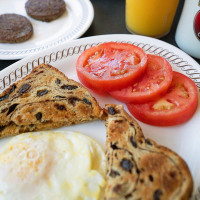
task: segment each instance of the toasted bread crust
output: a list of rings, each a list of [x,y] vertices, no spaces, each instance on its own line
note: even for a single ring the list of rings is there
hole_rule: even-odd
[[[42,64],[34,69],[30,74],[3,92],[0,96],[0,137],[4,137],[10,135],[15,135],[22,132],[48,129],[71,125],[99,119],[103,117],[104,112],[95,99],[89,92],[89,91],[76,81],[69,79],[61,72],[57,69],[49,65]]]
[[[167,148],[159,145],[152,140],[145,138],[140,127],[136,121],[126,113],[121,105],[114,105],[107,105],[108,111],[108,117],[106,121],[107,133],[106,149],[107,165],[107,183],[105,193],[105,200],[112,200],[134,199],[149,200],[187,200],[191,195],[193,187],[193,183],[191,175],[187,165],[181,157],[174,152]]]

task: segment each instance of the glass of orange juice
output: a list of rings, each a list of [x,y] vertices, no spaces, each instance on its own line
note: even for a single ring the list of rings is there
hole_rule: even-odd
[[[126,0],[126,25],[128,30],[132,33],[144,35],[159,38],[164,36],[170,31],[172,24],[176,11],[179,1],[180,0]]]

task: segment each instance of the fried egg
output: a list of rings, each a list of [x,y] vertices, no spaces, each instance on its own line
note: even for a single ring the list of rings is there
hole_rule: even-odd
[[[14,137],[3,146],[0,149],[0,200],[81,200],[94,200],[101,199],[104,191],[105,181],[105,154],[100,145],[92,139],[82,134],[74,132],[59,132],[47,131],[45,132],[26,133]]]

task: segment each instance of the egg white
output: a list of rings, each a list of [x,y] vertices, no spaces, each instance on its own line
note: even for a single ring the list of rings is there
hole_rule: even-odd
[[[53,131],[26,133],[14,137],[0,149],[0,200],[52,200],[96,200],[101,198],[102,196],[105,184],[105,156],[104,152],[98,143],[87,136],[75,132],[63,131],[55,132]]]

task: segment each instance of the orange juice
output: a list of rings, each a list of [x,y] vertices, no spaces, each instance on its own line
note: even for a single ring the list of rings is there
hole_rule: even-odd
[[[170,30],[176,11],[179,1],[180,0],[126,0],[126,25],[128,30],[137,34],[145,35],[155,37],[161,37],[167,34]]]

